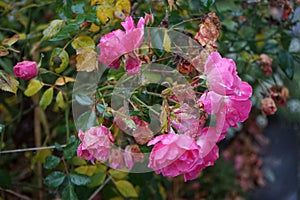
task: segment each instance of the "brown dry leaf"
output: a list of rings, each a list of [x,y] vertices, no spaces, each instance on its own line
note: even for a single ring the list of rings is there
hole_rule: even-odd
[[[98,65],[97,54],[93,49],[89,48],[79,48],[81,49],[77,49],[76,64],[76,70],[79,71],[83,71],[90,72],[95,70],[98,69]]]
[[[60,86],[62,86],[69,82],[75,82],[75,79],[71,77],[67,77],[63,76],[65,77],[60,77],[56,80],[55,85]]]
[[[176,9],[175,0],[168,0],[168,2],[170,9],[170,11],[171,13],[173,8]]]

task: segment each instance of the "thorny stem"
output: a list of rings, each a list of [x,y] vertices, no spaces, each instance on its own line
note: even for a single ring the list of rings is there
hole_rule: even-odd
[[[55,146],[45,146],[47,147],[43,146],[45,147],[35,147],[31,148],[17,149],[11,150],[1,151],[0,154],[18,153],[32,151],[44,150],[49,149],[54,149],[57,147]],[[66,147],[66,144],[62,145],[59,145],[63,148]]]
[[[100,187],[90,196],[88,200],[93,200],[93,199],[104,187],[112,178],[110,175],[101,186],[100,184]]]
[[[178,23],[171,26],[170,29],[174,29],[174,27],[178,26],[184,23],[192,21],[200,20],[202,18],[198,17],[200,18],[194,18],[186,20],[183,21]]]
[[[153,109],[138,98],[136,96],[132,96],[133,100],[134,99],[144,106],[150,110],[155,114],[158,116],[161,114],[159,113],[155,110]]]

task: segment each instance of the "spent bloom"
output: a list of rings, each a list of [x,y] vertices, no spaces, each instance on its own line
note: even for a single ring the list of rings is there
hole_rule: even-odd
[[[277,110],[277,109],[276,105],[274,101],[271,97],[268,97],[261,100],[261,111],[264,116],[273,115]]]
[[[81,143],[78,147],[77,152],[77,156],[80,158],[94,162],[95,159],[100,162],[101,162],[109,158],[110,149],[113,145],[114,139],[110,131],[105,126],[101,126],[99,127],[92,127],[88,130],[84,132],[81,130],[79,130],[78,136],[81,141]]]
[[[124,156],[121,150],[119,149],[113,149],[110,154],[109,157],[109,163],[111,168],[116,169],[122,169],[125,165],[124,160]]]
[[[142,43],[144,36],[144,27],[147,22],[144,18],[140,18],[136,27],[135,27],[133,18],[130,16],[125,18],[125,22],[120,23],[124,27],[125,31],[119,29],[109,33],[100,38],[100,42],[98,45],[100,49],[100,54],[99,61],[107,64],[109,68],[113,68],[118,69],[120,66],[120,60],[121,56],[125,54],[125,68],[129,75],[133,75],[139,72],[141,63],[139,59],[135,53],[134,50],[140,47]],[[145,19],[149,20],[149,17]]]
[[[38,72],[38,70],[36,62],[32,61],[21,61],[23,62],[19,62],[13,67],[14,75],[19,78],[25,80],[29,80],[37,76]]]
[[[273,73],[272,69],[271,65],[272,66],[273,59],[269,57],[269,56],[265,54],[261,54],[260,56],[260,60],[259,61],[260,65],[263,70],[265,75],[269,75]]]

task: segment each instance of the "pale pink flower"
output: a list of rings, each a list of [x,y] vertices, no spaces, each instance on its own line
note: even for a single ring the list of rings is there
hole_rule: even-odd
[[[33,78],[37,76],[38,72],[38,68],[36,62],[32,61],[21,61],[23,62],[19,62],[13,67],[14,75],[19,78],[24,80],[28,80]]]
[[[92,127],[88,130],[84,132],[81,130],[79,130],[78,136],[81,141],[81,143],[78,147],[77,152],[77,156],[80,158],[94,162],[95,159],[100,162],[106,160],[109,156],[110,149],[113,145],[114,139],[110,131],[105,126],[101,126],[99,127]]]
[[[133,51],[141,46],[144,36],[144,26],[146,22],[144,18],[140,18],[136,28],[134,22],[131,16],[128,17],[126,17],[125,22],[121,23],[125,30],[125,32],[119,29],[105,35],[101,37],[99,45],[100,51],[99,61],[105,63],[109,68],[113,68],[118,69],[120,66],[120,57],[125,54],[129,54],[130,56],[125,57],[125,69],[128,71],[129,75],[133,75],[139,72],[140,67],[141,63],[140,61]]]
[[[132,155],[131,154],[131,147],[132,146],[128,145],[125,147],[124,153],[124,157],[125,165],[128,169],[132,169],[132,168],[134,165],[134,160]]]
[[[116,169],[120,169],[124,168],[125,164],[124,163],[124,157],[122,151],[119,149],[113,149],[110,154],[109,157],[109,164],[111,168]]]
[[[236,66],[235,62],[231,59],[226,58],[222,58],[218,52],[212,52],[209,56],[205,64],[204,69],[204,74],[206,77],[208,88],[211,91],[213,91],[221,95],[235,95],[235,98],[244,100],[250,98],[252,94],[252,88],[247,82],[243,82],[238,75],[236,71]]]
[[[149,145],[154,145],[154,146],[150,154],[148,167],[152,168],[157,174],[162,173],[163,176],[174,177],[180,174],[185,174],[190,172],[198,161],[200,151],[200,147],[196,143],[193,138],[187,135],[179,134],[165,134],[156,137],[147,144]]]
[[[273,115],[277,111],[277,107],[274,101],[271,97],[268,97],[261,100],[261,111],[264,116]]]

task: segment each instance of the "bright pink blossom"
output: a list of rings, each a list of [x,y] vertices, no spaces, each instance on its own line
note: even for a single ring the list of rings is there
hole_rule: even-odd
[[[196,163],[190,171],[184,175],[185,181],[190,180],[192,180],[198,177],[200,171],[209,166],[213,166],[215,161],[218,159],[219,155],[219,151],[218,147],[216,144],[217,140],[218,142],[219,134],[215,128],[207,127],[201,131],[201,135],[198,137],[197,142],[200,148],[200,151],[198,159]]]
[[[32,61],[21,61],[23,62],[19,62],[13,67],[14,75],[19,78],[24,80],[28,80],[33,78],[37,76],[38,72],[38,70],[36,62]]]
[[[157,174],[162,173],[163,176],[174,177],[180,174],[186,174],[191,172],[198,161],[200,151],[200,147],[196,143],[193,138],[187,135],[179,134],[165,134],[156,137],[147,144],[149,145],[154,145],[154,146],[150,154],[148,167],[152,168]]]
[[[144,26],[146,22],[144,18],[140,18],[136,28],[134,22],[131,16],[128,17],[126,17],[125,22],[121,23],[125,30],[125,32],[119,29],[105,35],[101,37],[99,45],[100,50],[100,54],[99,61],[107,64],[109,68],[114,68],[118,69],[120,66],[120,62],[119,60],[122,55],[130,53],[133,54],[133,51],[141,46],[144,36]],[[137,56],[132,56],[132,55],[126,58],[125,67],[129,74],[133,75],[139,72],[141,63]]]
[[[210,91],[207,93],[202,95],[199,100],[200,101],[204,104],[204,108],[207,112],[209,114],[215,114],[216,116],[216,127],[218,131],[225,132],[231,126],[236,127],[237,123],[239,122],[243,122],[247,119],[250,112],[252,106],[252,102],[249,100],[242,100],[236,99],[234,95],[230,96],[223,96],[216,93],[212,91]]]
[[[235,95],[235,99],[242,99],[244,100],[250,98],[252,94],[252,88],[247,82],[243,82],[238,75],[236,71],[236,67],[235,62],[231,59],[226,58],[222,58],[218,52],[212,52],[208,58],[204,67],[204,74],[206,77],[209,90],[217,93],[221,95]]]
[[[113,145],[114,139],[110,131],[105,126],[101,126],[99,127],[92,127],[88,130],[84,132],[81,130],[79,130],[78,136],[81,141],[81,143],[78,147],[77,152],[77,156],[81,158],[87,160],[91,160],[93,163],[95,159],[101,162],[107,159],[109,156],[110,149]]]

